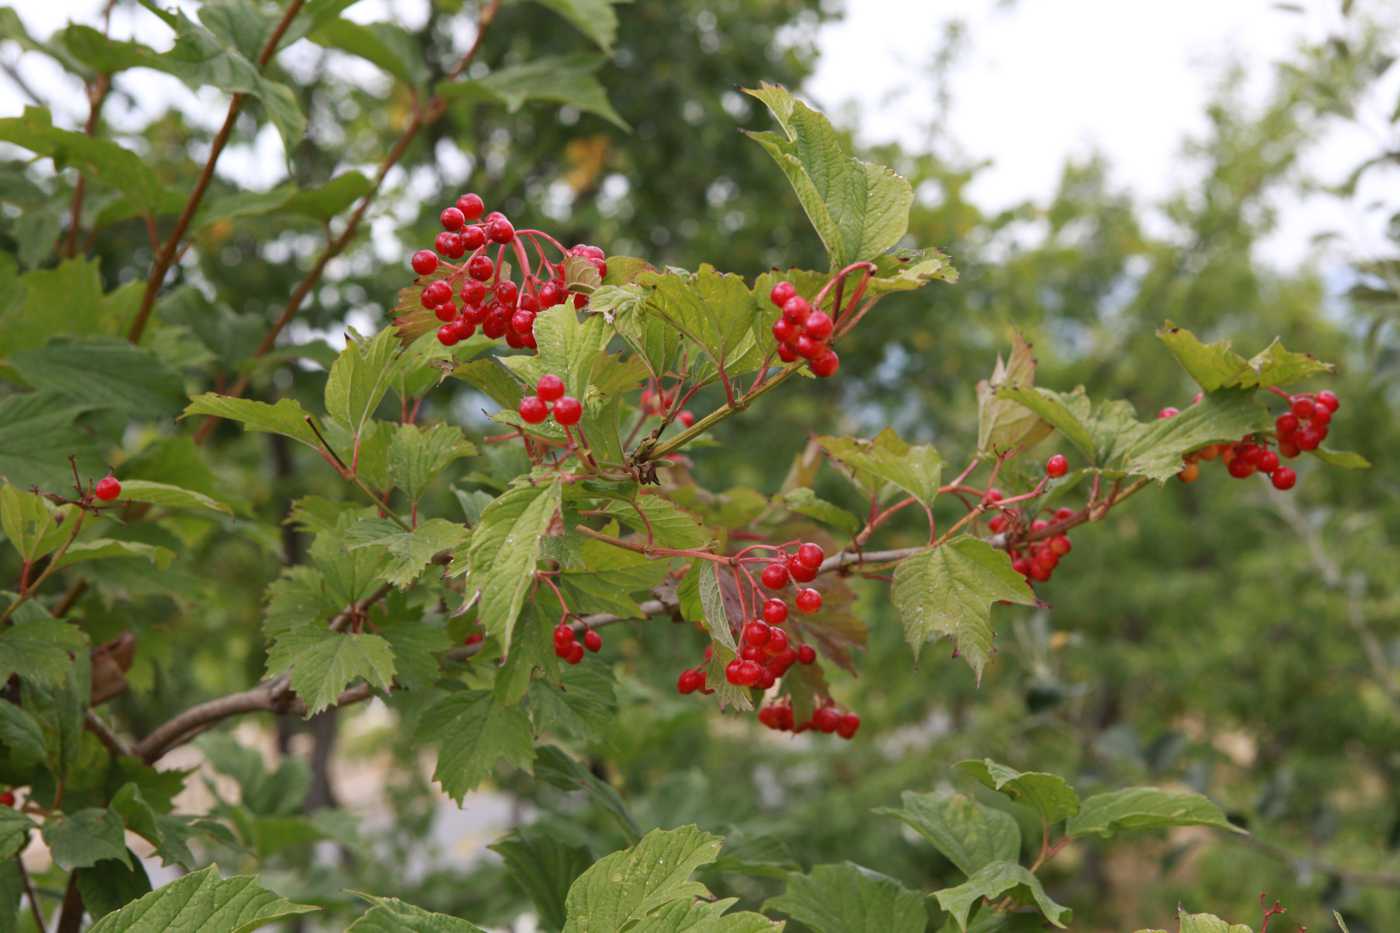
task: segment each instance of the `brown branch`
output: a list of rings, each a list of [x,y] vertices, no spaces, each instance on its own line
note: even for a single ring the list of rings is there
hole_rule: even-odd
[[[209,154],[194,187],[172,231],[157,256],[147,282],[141,305],[128,333],[128,339],[133,345],[140,342],[166,275],[180,250],[181,243],[212,180],[217,162],[230,137],[246,95],[237,92],[231,97],[225,120],[213,140]],[[303,6],[305,0],[291,0],[278,23],[262,48],[257,63],[259,69],[264,68],[275,54],[283,36]]]
[[[18,874],[21,880],[23,889],[30,905],[31,911],[35,921],[37,930],[42,931],[47,929],[46,921],[43,914],[42,909],[23,861],[22,853],[16,853],[15,858]]]
[[[115,733],[99,715],[89,708],[85,713],[85,727],[96,736],[107,748],[114,757],[130,757],[134,755],[134,751],[126,741]]]
[[[307,297],[317,286],[328,263],[346,249],[358,231],[365,215],[380,193],[387,175],[399,161],[422,129],[436,122],[446,112],[446,100],[440,95],[435,95],[423,110],[416,112],[399,138],[380,163],[370,190],[363,195],[338,235],[330,239],[303,278],[293,290],[282,311],[262,338],[251,359],[261,358],[271,351],[281,333],[298,313]],[[501,0],[491,0],[482,10],[479,16],[477,32],[472,44],[457,64],[446,76],[447,81],[454,80],[464,72],[477,55],[484,37],[500,6]],[[195,443],[201,444],[207,439],[218,419],[210,415],[194,434]],[[250,385],[250,378],[245,372],[224,395],[240,397]]]
[[[94,138],[99,121],[101,111],[112,85],[111,75],[106,72],[99,72],[88,87],[89,115],[84,127],[84,134]],[[71,258],[77,255],[78,247],[78,238],[85,188],[86,176],[80,173],[75,186],[70,211],[70,220],[67,243],[67,256]],[[117,0],[108,0],[103,13],[103,34],[105,39],[110,30],[111,12]]]

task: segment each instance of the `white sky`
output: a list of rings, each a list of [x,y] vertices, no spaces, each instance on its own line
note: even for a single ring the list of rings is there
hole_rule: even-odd
[[[1286,57],[1299,39],[1323,37],[1338,22],[1338,0],[1303,0],[1303,15],[1282,12],[1271,0],[1174,0],[1170,3],[1109,0],[847,0],[845,20],[825,28],[817,74],[808,89],[817,103],[839,114],[849,105],[858,111],[863,137],[870,141],[896,139],[910,147],[924,145],[938,106],[927,70],[950,20],[966,22],[968,36],[948,89],[951,105],[941,133],[965,154],[992,162],[970,194],[985,209],[1050,194],[1065,158],[1098,149],[1108,157],[1114,180],[1149,201],[1193,184],[1197,171],[1180,157],[1182,140],[1205,129],[1204,108],[1226,62],[1236,59],[1245,66],[1251,100],[1262,100],[1274,62]],[[1263,247],[1267,259],[1286,266],[1309,258],[1311,237],[1325,229],[1341,232],[1345,251],[1362,256],[1379,250],[1385,214],[1338,205],[1328,198],[1280,202],[1281,230]],[[1338,127],[1305,166],[1333,180],[1382,146],[1380,135],[1400,90],[1399,66],[1366,109],[1368,128]],[[227,152],[220,169],[257,188],[275,184],[284,173],[280,141],[268,127],[253,146]],[[86,102],[76,84],[59,94],[67,79],[42,55],[23,55],[19,69],[31,85],[57,98],[56,121],[74,127],[85,117]],[[70,19],[93,23],[103,0],[23,1],[17,9],[36,35],[46,35]],[[119,79],[141,101],[196,100],[171,78],[148,72],[128,72]],[[143,10],[122,5],[113,24],[116,37],[165,33],[163,27]],[[218,94],[208,92],[201,107],[183,106],[190,116],[212,126],[224,112]],[[0,73],[0,116],[18,113],[25,102],[13,83]],[[408,26],[420,21],[424,0],[393,0],[394,16]],[[383,0],[368,0],[350,11],[353,19],[379,18]],[[1397,172],[1373,178],[1359,205],[1399,179]],[[110,104],[107,114],[118,126],[145,116]],[[13,61],[11,45],[2,54]]]

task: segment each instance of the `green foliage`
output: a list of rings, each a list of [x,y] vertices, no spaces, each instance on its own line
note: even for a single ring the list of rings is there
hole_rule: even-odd
[[[787,914],[818,933],[921,933],[928,922],[922,896],[905,888],[893,879],[851,863],[816,866],[808,875],[788,875],[785,893],[767,901],[764,908]]]
[[[152,933],[156,931],[184,931],[206,933],[246,933],[281,919],[315,911],[316,907],[293,903],[270,892],[258,885],[252,876],[220,878],[217,866],[212,865],[181,878],[128,904],[104,917],[91,928],[96,933]]]

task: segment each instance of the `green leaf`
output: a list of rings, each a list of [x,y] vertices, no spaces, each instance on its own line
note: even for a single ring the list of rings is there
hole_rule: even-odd
[[[611,55],[618,28],[618,19],[613,7],[618,0],[535,0],[541,5],[552,10],[564,18],[607,53]]]
[[[230,506],[205,494],[163,483],[137,479],[129,479],[122,482],[122,499],[181,509],[206,510],[230,515],[234,512]]]
[[[1178,912],[1179,929],[1177,933],[1254,933],[1248,925],[1242,924],[1231,924],[1214,915],[1208,914],[1189,914],[1179,907]]]
[[[503,858],[508,872],[529,897],[547,928],[560,930],[566,922],[565,897],[574,880],[594,861],[586,848],[568,844],[537,824],[520,828],[488,847]]]
[[[646,593],[666,579],[669,563],[664,560],[652,560],[643,555],[591,539],[585,539],[578,545],[578,564],[564,567],[556,580],[571,598],[570,603],[578,611],[603,611],[640,618],[643,614],[632,594]]]
[[[957,770],[970,776],[984,785],[1026,805],[1037,811],[1046,824],[1054,824],[1079,812],[1079,798],[1071,786],[1060,776],[1045,772],[1021,772],[988,759],[962,761],[955,766]]]
[[[674,271],[663,273],[646,272],[638,277],[638,282],[651,289],[642,308],[644,314],[657,317],[681,334],[699,344],[719,368],[725,369],[732,377],[747,368],[734,363],[746,356],[752,357],[755,345],[754,327],[757,314],[754,295],[741,276],[721,273],[707,263],[694,273]],[[750,368],[757,368],[756,359]]]
[[[28,834],[37,825],[24,814],[10,807],[0,807],[0,861],[9,859],[23,848]]]
[[[46,820],[43,829],[43,838],[50,849],[55,863],[66,871],[91,866],[104,859],[115,859],[130,867],[130,861],[125,842],[123,821],[114,811],[89,807],[71,814],[55,815]]]
[[[872,259],[896,245],[906,232],[914,194],[908,182],[886,167],[865,162],[848,155],[844,141],[823,115],[807,106],[781,86],[764,83],[757,89],[744,91],[766,105],[782,129],[782,135],[768,132],[747,134],[766,149],[789,179],[806,213],[830,254],[833,269]]]
[[[1069,394],[1027,386],[1004,386],[996,392],[996,398],[1016,402],[1058,431],[1073,444],[1091,461],[1095,460],[1096,451],[1094,442],[1086,422],[1090,419],[1090,402],[1081,389]]]
[[[921,552],[902,561],[895,569],[892,598],[904,626],[906,638],[917,658],[928,640],[945,637],[953,639],[957,651],[973,669],[979,682],[993,648],[994,633],[991,626],[990,612],[992,604],[1002,601],[1033,606],[1036,600],[1024,578],[1013,569],[1008,554],[968,535],[961,535],[938,547]]]
[[[713,639],[733,652],[738,651],[731,623],[726,612],[724,595],[719,582],[714,561],[698,561],[698,594],[703,610],[703,621],[706,629]]]
[[[177,413],[185,396],[182,378],[170,369],[151,351],[114,338],[89,338],[80,340],[64,339],[42,347],[10,354],[9,362],[25,381],[37,389],[55,392],[94,408],[115,408],[148,418]]]
[[[313,906],[292,903],[261,887],[253,876],[236,876],[221,880],[216,864],[188,874],[104,917],[90,928],[89,933],[248,933],[281,919],[318,910]]]
[[[141,861],[128,852],[130,866],[124,865],[116,859],[106,859],[93,866],[77,870],[76,881],[85,908],[95,920],[152,891],[150,881]]]
[[[38,722],[21,706],[7,700],[0,700],[0,748],[6,749],[15,764],[22,767],[43,762],[46,757],[43,733]]]
[[[1246,359],[1231,349],[1230,341],[1226,340],[1208,344],[1203,343],[1191,332],[1167,322],[1157,334],[1193,379],[1208,393],[1223,388],[1264,388],[1287,385],[1319,374],[1332,372],[1334,367],[1307,354],[1286,351],[1277,339],[1251,359]]]
[[[629,933],[775,933],[783,929],[783,924],[753,912],[725,913],[737,902],[738,897],[709,901],[673,902],[628,928]]]
[[[74,167],[85,177],[121,191],[143,208],[154,210],[165,198],[165,193],[152,166],[136,152],[113,141],[53,126],[51,114],[43,108],[27,107],[22,116],[0,119],[0,141],[12,143],[53,160],[57,169]]]
[[[1033,903],[1050,923],[1062,929],[1071,918],[1071,911],[1053,901],[1045,892],[1039,879],[1025,868],[1011,861],[1000,861],[988,864],[970,876],[964,884],[935,892],[934,896],[942,908],[951,914],[961,930],[968,930],[968,918],[972,908],[984,898],[995,899],[1008,893],[1020,903]]]
[[[1107,838],[1122,830],[1140,830],[1174,826],[1203,825],[1244,833],[1241,829],[1231,824],[1217,805],[1204,796],[1192,792],[1166,791],[1151,787],[1138,787],[1098,794],[1084,800],[1079,813],[1067,821],[1066,832],[1072,838],[1095,835]]]
[[[396,524],[384,519],[364,519],[346,530],[345,540],[352,550],[372,546],[386,548],[389,559],[378,567],[379,578],[403,590],[414,582],[437,553],[454,551],[468,541],[469,533],[465,527],[440,518],[430,519],[411,531],[404,531]]]
[[[458,459],[475,455],[478,451],[463,435],[461,429],[454,425],[440,423],[428,428],[422,428],[413,424],[403,424],[396,427],[390,439],[389,452],[389,475],[394,484],[403,490],[408,499],[416,502],[437,474]]]
[[[604,56],[589,54],[539,57],[523,65],[501,68],[479,80],[445,83],[438,85],[437,92],[449,100],[483,100],[501,104],[512,114],[531,102],[554,103],[597,115],[624,130],[631,128],[613,108],[595,73],[608,61]]]
[[[572,791],[583,790],[612,815],[623,832],[631,840],[638,840],[641,835],[640,829],[615,789],[553,745],[541,745],[536,749],[537,757],[534,772],[536,778],[562,790]]]
[[[794,512],[824,523],[847,535],[853,536],[861,530],[862,523],[854,514],[845,509],[819,497],[808,487],[800,487],[789,491],[774,499],[784,507]]]
[[[1269,428],[1272,422],[1268,410],[1254,399],[1254,389],[1212,391],[1199,402],[1186,408],[1172,418],[1158,419],[1127,438],[1129,442],[1110,466],[1121,465],[1125,472],[1159,481],[1168,479],[1182,469],[1184,454],[1210,444],[1235,441],[1248,434]]]
[[[427,77],[421,54],[415,54],[412,35],[396,24],[383,22],[360,24],[341,18],[335,18],[322,25],[307,37],[316,44],[351,54],[370,62],[410,87],[421,86]]]
[[[84,432],[74,430],[77,419],[92,407],[49,392],[34,392],[0,397],[0,478],[22,488],[50,483],[55,475],[62,475],[69,469],[68,456],[75,456],[81,475],[92,476],[105,468],[92,438]],[[0,345],[8,338],[0,327]]]
[[[354,933],[487,933],[481,928],[471,923],[445,914],[431,912],[394,898],[381,898],[359,892],[355,892],[374,906],[345,929]]]
[[[353,335],[331,369],[324,389],[324,401],[327,412],[358,437],[391,386],[395,356],[399,347],[395,330],[389,326],[370,339],[358,339]]]
[[[653,830],[632,847],[603,857],[575,880],[569,889],[565,902],[568,919],[563,933],[614,933],[674,902],[708,895],[709,891],[702,883],[689,880],[695,870],[714,861],[718,856],[722,842],[720,838],[703,832],[692,824],[672,830]]]
[[[906,791],[901,796],[902,808],[878,808],[875,813],[896,818],[925,837],[964,874],[971,875],[987,865],[1016,859],[1021,849],[1021,832],[1014,818],[1006,813],[986,806],[964,794],[922,793]]]
[[[54,566],[61,569],[84,561],[121,558],[146,559],[159,570],[166,570],[174,559],[175,553],[167,548],[142,543],[102,538],[96,538],[72,544]]]
[[[995,455],[1032,446],[1049,434],[1052,428],[1035,413],[1019,403],[1000,394],[999,390],[1012,387],[1033,388],[1037,362],[1032,353],[1032,348],[1017,330],[1012,332],[1012,350],[1005,361],[999,354],[991,379],[978,382],[979,421],[978,450],[984,454]]]
[[[650,531],[654,545],[678,549],[702,548],[711,542],[712,536],[696,517],[660,494],[643,491],[630,500],[609,502],[607,509],[609,515],[636,531],[644,534]]]
[[[347,171],[336,176],[321,186],[314,188],[305,188],[295,191],[280,207],[283,212],[305,216],[324,223],[350,207],[355,201],[371,192],[373,183],[360,171]]]
[[[617,706],[612,675],[591,665],[587,667],[570,667],[564,671],[561,685],[536,680],[531,683],[529,692],[531,706],[538,730],[565,734],[581,740],[597,739],[615,718]]]
[[[362,678],[376,688],[387,691],[391,688],[395,671],[393,651],[389,643],[379,635],[336,632],[318,623],[300,626],[278,636],[268,649],[267,670],[268,675],[290,672],[292,687],[306,705],[308,717],[334,705],[339,695],[351,682]]]
[[[177,34],[174,46],[159,57],[159,68],[179,78],[195,90],[208,84],[226,93],[246,94],[258,99],[282,138],[286,152],[290,154],[302,139],[306,129],[306,119],[300,110],[295,93],[286,85],[266,77],[249,55],[256,55],[255,50],[241,48],[231,41],[227,31],[220,35],[192,21],[180,10],[166,10],[157,6],[152,0],[141,0],[143,6],[167,24]]]
[[[67,523],[73,520],[72,509],[55,507],[45,498],[35,493],[21,490],[13,485],[7,484],[0,487],[0,528],[22,559],[31,563],[57,549],[67,537],[73,525]]]
[[[1318,459],[1332,466],[1340,468],[1353,470],[1370,469],[1372,465],[1364,456],[1354,452],[1336,451],[1321,447],[1308,452]]]
[[[514,625],[533,580],[542,545],[542,540],[559,509],[561,498],[561,486],[556,481],[546,486],[523,485],[508,490],[483,511],[480,522],[473,531],[468,556],[471,569],[470,583],[481,591],[479,617],[487,635],[499,639],[503,651],[508,652]]]
[[[464,691],[451,694],[438,701],[423,713],[417,735],[419,741],[430,741],[439,746],[438,760],[433,777],[450,797],[461,804],[463,797],[489,775],[498,761],[502,759],[522,769],[529,768],[535,755],[529,719],[520,708],[497,704],[489,691]]]
[[[239,422],[245,430],[283,435],[319,450],[319,442],[306,420],[309,415],[296,400],[285,397],[272,404],[210,393],[205,393],[193,398],[181,416],[209,415]]]
[[[923,933],[928,921],[922,895],[906,888],[894,879],[850,862],[840,864],[818,865],[807,875],[793,874],[788,876],[785,892],[764,902],[763,909],[784,912],[816,933]]]
[[[87,647],[87,638],[78,627],[45,615],[13,620],[13,624],[0,630],[0,683],[16,673],[31,683],[54,686],[62,683],[72,664],[70,653],[82,651]]]
[[[892,428],[886,428],[871,440],[826,436],[816,437],[816,442],[832,457],[850,469],[861,486],[876,494],[888,482],[927,506],[931,505],[939,490],[942,462],[935,448],[927,445],[911,446],[898,437]]]

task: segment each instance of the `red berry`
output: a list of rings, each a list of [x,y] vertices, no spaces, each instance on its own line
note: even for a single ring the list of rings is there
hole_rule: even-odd
[[[494,288],[493,293],[497,301],[502,305],[506,307],[512,307],[516,306],[519,295],[518,286],[512,281],[506,280],[498,283]]]
[[[584,646],[575,642],[570,650],[570,654],[564,659],[571,665],[577,665],[584,657]]]
[[[443,210],[440,214],[440,221],[443,227],[449,231],[455,231],[464,226],[466,219],[463,212],[455,207],[450,207]]]
[[[588,629],[584,635],[584,644],[589,652],[596,653],[603,647],[603,640],[601,636],[598,632],[592,629]]]
[[[796,606],[799,611],[806,614],[816,613],[822,606],[822,596],[817,590],[810,588],[802,588],[798,592],[795,599]]]
[[[538,293],[539,300],[542,307],[546,308],[554,306],[560,303],[563,299],[562,289],[552,281],[547,282],[540,286]]]
[[[1291,437],[1297,430],[1299,426],[1299,421],[1297,416],[1290,412],[1281,415],[1277,418],[1275,424],[1277,436],[1281,439],[1285,439]]]
[[[988,530],[995,534],[998,534],[1004,531],[1008,524],[1008,520],[1004,514],[997,514],[988,521]]]
[[[797,650],[798,661],[802,664],[809,665],[815,662],[816,658],[816,650],[809,645],[801,645]]]
[[[581,417],[583,410],[581,403],[576,399],[570,396],[562,396],[554,405],[554,419],[561,425],[567,426],[577,424]]]
[[[9,791],[0,792],[0,806],[13,807],[16,801],[15,795]]]
[[[510,317],[511,328],[517,335],[522,336],[532,333],[535,316],[533,313],[525,310],[518,310]]]
[[[479,255],[471,258],[468,262],[468,274],[474,279],[483,282],[491,278],[495,271],[495,265],[489,257],[483,255]]]
[[[683,427],[688,428],[693,426],[696,420],[694,413],[689,410],[682,410],[677,414],[677,419]]]
[[[765,654],[762,648],[756,645],[746,645],[741,649],[739,657],[743,660],[762,662],[765,658]]]
[[[549,410],[544,400],[537,396],[527,395],[519,402],[518,411],[521,418],[529,424],[538,424],[544,421],[548,416]]]
[[[1283,490],[1291,489],[1295,485],[1297,477],[1295,472],[1291,468],[1280,466],[1271,474],[1271,482],[1276,489]]]
[[[1279,466],[1279,458],[1277,454],[1270,450],[1265,449],[1256,459],[1256,465],[1259,471],[1268,474],[1272,474]]]
[[[482,282],[467,278],[463,283],[460,290],[460,294],[463,304],[471,306],[481,306],[486,299],[486,287]]]
[[[474,193],[467,193],[457,198],[456,207],[467,220],[474,220],[480,216],[484,210],[484,203],[482,198]]]
[[[797,295],[794,287],[790,282],[784,281],[780,281],[771,288],[770,295],[770,301],[779,308],[783,308],[787,302]]]
[[[457,236],[461,242],[464,251],[470,250],[475,251],[484,245],[486,241],[486,234],[480,226],[467,226]]]
[[[439,280],[428,284],[423,290],[421,297],[421,302],[425,307],[434,308],[452,299],[452,288],[445,280]]]
[[[435,271],[438,265],[438,256],[431,250],[419,250],[413,254],[411,261],[412,269],[419,275],[428,275]]]
[[[781,360],[786,363],[791,363],[798,359],[798,355],[788,344],[784,343],[778,347],[778,355]]]
[[[761,646],[768,644],[772,631],[766,624],[756,621],[749,621],[743,628],[743,639],[748,645]]]
[[[503,244],[511,242],[515,237],[515,231],[513,225],[506,218],[500,218],[493,221],[488,225],[487,234],[493,242]]]
[[[1068,537],[1064,535],[1055,535],[1049,541],[1049,547],[1052,553],[1061,556],[1069,553],[1072,549],[1072,545]]]
[[[1056,478],[1063,477],[1068,471],[1069,465],[1066,457],[1062,454],[1055,454],[1048,459],[1045,465],[1045,471],[1047,475],[1052,478]]]
[[[1290,401],[1290,406],[1292,413],[1300,419],[1307,420],[1312,416],[1314,405],[1311,399],[1305,396],[1294,396]]]
[[[1074,510],[1069,507],[1060,507],[1054,512],[1054,517],[1057,522],[1062,522],[1072,518],[1074,514]]]
[[[677,681],[677,690],[681,695],[692,693],[699,689],[703,686],[704,678],[703,674],[699,671],[695,669],[688,669],[681,672]]]
[[[781,629],[770,629],[766,647],[767,652],[772,655],[777,655],[782,653],[788,649],[788,635]]]
[[[841,721],[841,715],[834,707],[826,706],[815,711],[812,718],[813,724],[819,731],[829,734],[835,732]]]
[[[1320,444],[1325,435],[1325,430],[1311,425],[1299,429],[1294,436],[1293,441],[1299,449],[1305,451],[1315,450]]]
[[[800,325],[804,324],[812,309],[807,301],[801,297],[795,295],[783,304],[783,315],[792,325]]]
[[[1329,424],[1332,418],[1332,409],[1321,403],[1315,403],[1312,416],[1312,423],[1317,426],[1325,426]]]
[[[771,326],[771,332],[773,336],[778,342],[786,344],[797,337],[798,333],[796,327],[785,318],[780,318]]]
[[[735,658],[726,665],[725,670],[726,680],[730,683],[736,685],[743,685],[741,671],[741,666],[744,662],[740,658]]]
[[[799,335],[791,344],[799,356],[810,360],[827,348],[819,341],[815,340],[804,333]]]
[[[1236,456],[1230,462],[1227,468],[1229,473],[1233,477],[1242,479],[1251,475],[1255,472],[1256,468],[1255,464],[1247,457],[1243,456]]]
[[[457,307],[449,300],[435,308],[435,315],[438,320],[445,323],[453,321],[457,315]]]
[[[811,359],[810,368],[813,374],[821,378],[827,378],[833,375],[838,371],[840,363],[838,354],[833,350],[826,348],[817,354]]]
[[[763,618],[770,625],[781,625],[788,617],[788,607],[784,600],[777,598],[768,598],[765,602],[763,608]]]
[[[810,582],[815,579],[819,571],[819,565],[815,568],[801,563],[794,554],[786,559],[786,567],[792,579],[798,582]]]
[[[1289,458],[1294,458],[1298,456],[1300,452],[1300,448],[1293,442],[1289,440],[1280,440],[1278,448],[1278,452],[1283,456]]]
[[[763,676],[764,667],[755,660],[741,660],[738,666],[739,684],[745,686],[755,686]]]
[[[1316,402],[1328,408],[1330,412],[1335,413],[1340,406],[1339,398],[1333,392],[1326,390],[1316,393]]]
[[[1036,559],[1029,561],[1029,576],[1033,579],[1039,582],[1045,582],[1049,580],[1053,573],[1054,566]]]
[[[1158,419],[1167,419],[1175,416],[1179,414],[1179,409],[1171,406],[1167,406],[1159,410],[1158,415]]]
[[[536,393],[540,399],[550,402],[559,400],[564,394],[565,386],[561,378],[552,374],[546,374],[539,379],[536,388]]]
[[[836,728],[836,733],[843,739],[851,739],[858,730],[861,722],[860,717],[856,714],[852,712],[846,712],[840,719]]]
[[[789,580],[789,573],[786,565],[777,560],[766,565],[760,575],[761,582],[767,588],[776,590],[785,587]]]
[[[811,569],[816,569],[820,567],[825,558],[824,550],[818,545],[810,542],[801,544],[796,553],[796,562]]]
[[[110,501],[115,499],[121,494],[122,488],[121,484],[114,475],[109,474],[97,482],[94,489],[95,495],[103,501]]]
[[[833,330],[833,320],[823,311],[813,311],[804,321],[804,332],[814,340],[823,341],[830,337]]]

